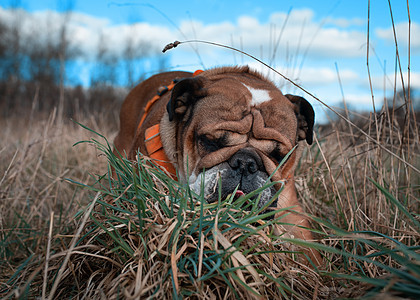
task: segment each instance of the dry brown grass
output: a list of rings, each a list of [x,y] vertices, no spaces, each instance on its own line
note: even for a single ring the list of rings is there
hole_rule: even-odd
[[[327,134],[325,128],[320,128],[315,144],[304,154],[298,171],[297,182],[300,197],[307,212],[318,218],[311,224],[318,230],[319,246],[327,264],[316,272],[297,262],[294,254],[287,253],[287,240],[276,237],[278,224],[269,224],[243,239],[244,233],[241,229],[225,225],[214,228],[224,232],[217,238],[214,230],[209,230],[199,248],[201,236],[189,227],[199,218],[201,207],[198,201],[187,209],[178,205],[172,206],[173,214],[168,214],[156,200],[163,195],[162,201],[169,207],[174,193],[164,178],[151,174],[151,187],[143,202],[148,217],[139,223],[138,203],[129,202],[130,189],[141,183],[126,182],[123,190],[106,190],[107,180],[103,179],[102,193],[97,194],[95,207],[91,206],[92,214],[79,214],[97,193],[62,180],[67,177],[84,184],[94,185],[94,178],[87,174],[103,174],[106,170],[106,158],[101,151],[87,143],[72,147],[74,143],[96,137],[93,133],[69,121],[59,120],[54,112],[43,117],[38,115],[23,119],[14,116],[2,121],[0,180],[1,206],[0,239],[1,247],[0,295],[5,298],[32,297],[55,297],[129,299],[149,297],[172,299],[178,294],[185,298],[213,299],[255,298],[251,288],[266,298],[330,299],[340,297],[358,298],[377,285],[363,278],[386,279],[389,285],[376,290],[392,295],[410,295],[393,290],[397,284],[406,284],[398,270],[420,280],[419,273],[413,273],[389,252],[396,248],[399,253],[398,243],[410,248],[408,261],[419,267],[418,259],[420,240],[419,228],[385,195],[368,179],[373,179],[403,204],[413,218],[419,220],[419,174],[369,140],[350,132],[346,124],[333,123]],[[414,166],[419,167],[419,139],[411,135],[410,142],[403,142],[401,129],[398,124],[386,122],[377,131],[372,118],[366,122],[367,134]],[[195,280],[210,272],[202,263],[220,250],[226,272],[225,277],[217,273],[202,282]],[[111,139],[116,129],[115,123],[106,123],[99,117],[77,120]],[[210,225],[230,216],[223,214],[228,208],[220,207],[216,217],[214,208],[204,207],[202,214]],[[201,258],[196,261],[198,274],[191,280],[185,263],[198,252]],[[236,210],[236,223],[247,214]],[[363,279],[361,283],[353,278],[342,277],[355,275]],[[243,225],[254,230],[256,222]],[[108,206],[101,202],[105,197],[112,205]],[[411,123],[412,130],[417,128],[417,123]],[[178,241],[174,242],[173,237],[183,237]],[[113,231],[118,237],[111,237]],[[371,260],[364,260],[369,255]]]
[[[77,142],[91,137],[88,132],[69,120],[63,121],[58,119],[55,111],[50,114],[33,114],[23,111],[21,115],[16,115],[0,120],[0,125],[2,129],[0,139],[0,153],[1,157],[0,168],[0,261],[2,261],[0,269],[0,293],[3,297],[16,288],[24,285],[33,268],[37,268],[45,262],[49,223],[53,224],[53,241],[51,247],[51,251],[56,253],[65,250],[78,223],[74,217],[77,211],[86,206],[89,201],[88,191],[77,188],[64,181],[65,177],[76,178],[81,182],[88,183],[92,182],[87,172],[103,172],[106,162],[93,147],[82,145],[76,149],[71,146]],[[100,128],[112,136],[111,128],[116,127],[106,123],[98,125],[98,119],[90,118],[82,121],[94,128]],[[13,275],[24,262],[25,269],[13,279]]]

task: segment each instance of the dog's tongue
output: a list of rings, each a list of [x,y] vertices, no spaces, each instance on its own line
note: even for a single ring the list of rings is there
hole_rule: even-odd
[[[238,197],[245,195],[245,193],[241,190],[237,190],[235,196]]]

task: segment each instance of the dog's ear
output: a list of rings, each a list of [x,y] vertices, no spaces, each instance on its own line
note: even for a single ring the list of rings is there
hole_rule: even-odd
[[[314,118],[315,116],[314,111],[310,103],[302,97],[288,94],[284,95],[295,105],[295,111],[297,118],[298,125],[297,132],[298,140],[306,139],[308,144],[312,144],[313,140],[313,136]]]
[[[178,120],[184,116],[190,106],[194,104],[197,100],[205,96],[205,92],[203,88],[203,79],[199,77],[194,77],[190,78],[186,78],[179,81],[174,87],[172,91],[170,100],[167,105],[167,109],[169,116],[169,121]]]

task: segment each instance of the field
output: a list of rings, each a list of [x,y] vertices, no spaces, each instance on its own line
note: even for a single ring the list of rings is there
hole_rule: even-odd
[[[342,120],[318,128],[314,144],[304,152],[297,173],[297,190],[306,212],[313,217],[312,226],[317,238],[317,243],[302,243],[275,234],[281,220],[267,222],[236,204],[212,206],[191,195],[186,187],[172,181],[151,167],[146,158],[139,157],[140,169],[137,173],[128,162],[120,163],[109,152],[105,139],[95,133],[100,133],[111,142],[117,130],[117,116],[81,115],[77,121],[86,128],[59,115],[56,110],[43,114],[28,110],[1,120],[0,210],[0,297],[5,298],[143,298],[147,297],[166,298],[271,298],[320,299],[394,296],[417,298],[420,294],[419,137],[416,115],[406,110],[397,111],[384,107],[380,114],[356,116],[357,128]],[[317,248],[324,257],[324,265],[315,270],[299,262],[300,246]],[[106,169],[110,162],[119,172],[120,180],[110,185]],[[90,141],[74,146],[79,141]]]
[[[394,93],[377,112],[365,113],[333,108],[340,116],[323,125],[316,125],[314,143],[305,149],[296,171],[296,188],[305,212],[310,218],[315,241],[302,241],[283,235],[282,219],[271,219],[246,201],[253,195],[245,195],[233,202],[233,195],[209,205],[202,195],[194,195],[187,185],[173,180],[155,167],[149,159],[139,154],[137,163],[118,159],[112,153],[112,142],[118,130],[118,110],[125,92],[114,83],[108,84],[110,73],[100,74],[88,92],[81,87],[64,87],[63,58],[68,51],[57,50],[49,53],[29,44],[32,63],[45,73],[26,81],[12,74],[0,84],[0,299],[323,299],[402,299],[420,299],[420,151],[418,98],[414,98],[409,81],[406,86],[395,83],[410,71],[396,68]],[[317,267],[305,261],[307,249],[319,251],[323,258],[323,264]],[[20,64],[16,49],[11,49],[16,62]],[[43,65],[43,61],[50,61],[52,70]],[[115,64],[103,69],[115,72]],[[111,167],[118,177],[110,178]]]

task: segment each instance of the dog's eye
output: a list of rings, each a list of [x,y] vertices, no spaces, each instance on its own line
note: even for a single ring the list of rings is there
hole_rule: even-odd
[[[282,155],[278,149],[276,149],[274,150],[270,153],[270,155],[277,163],[279,163],[283,160],[284,156]]]
[[[197,139],[200,146],[204,148],[205,151],[209,152],[213,152],[225,147],[226,141],[226,140],[225,136],[215,139],[211,138],[206,135],[199,135]]]

